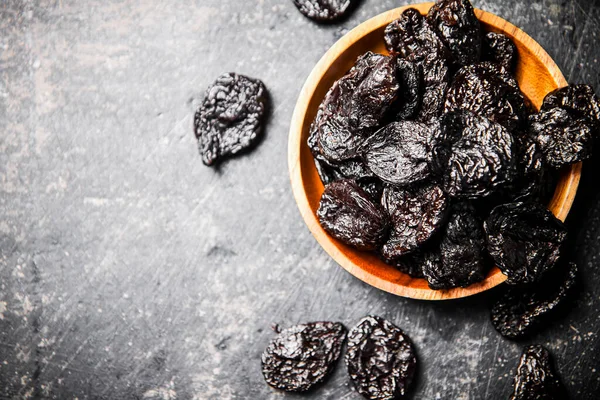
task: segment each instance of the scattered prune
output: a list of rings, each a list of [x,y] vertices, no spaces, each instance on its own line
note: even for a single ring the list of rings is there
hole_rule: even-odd
[[[410,389],[417,366],[417,360],[415,350],[409,337],[399,328],[388,321],[376,316],[366,316],[348,333],[348,346],[345,359],[349,374],[357,391],[367,399],[380,400],[390,400],[403,398]]]
[[[443,170],[443,190],[452,197],[472,198],[487,196],[513,180],[516,173],[513,137],[503,126],[489,120],[466,111],[446,114],[442,122],[441,138],[436,138],[433,153],[434,170]]]
[[[433,27],[437,28],[437,32],[446,46],[451,52],[454,60],[461,65],[465,65],[472,64],[479,61],[481,52],[482,33],[480,23],[475,14],[472,6],[469,0],[437,0],[435,4],[431,7],[427,15],[428,20]]]
[[[328,184],[321,198],[317,214],[321,226],[335,238],[347,244],[363,250],[372,250],[378,248],[380,244],[384,242],[387,236],[388,226],[387,216],[381,208],[372,202],[367,193],[356,184],[354,180],[343,179]]]
[[[541,109],[543,111],[558,107],[564,109],[576,119],[585,118],[595,126],[596,135],[600,129],[600,99],[594,92],[593,88],[589,85],[580,84],[578,85],[572,85],[555,90],[547,94],[544,99]]]
[[[234,155],[253,146],[260,138],[262,134],[265,114],[268,107],[268,95],[264,84],[259,80],[233,73],[227,73],[222,75],[206,90],[204,98],[194,117],[194,129],[203,163],[208,166],[214,165],[220,159]]]
[[[365,164],[373,173],[385,182],[398,185],[407,185],[427,178],[430,174],[429,161],[429,146],[432,136],[432,131],[427,125],[414,121],[402,121],[389,124],[365,140],[360,149]]]
[[[529,126],[531,134],[535,137],[547,163],[555,167],[571,164],[587,159],[592,156],[593,138],[593,131],[590,127],[591,124],[584,119],[574,119],[568,112],[561,108],[556,107],[544,110],[529,117]]]
[[[502,33],[489,32],[483,37],[482,56],[482,60],[487,61],[494,62],[499,64],[509,71],[514,71],[518,55],[518,49],[510,38]]]
[[[577,267],[576,263],[569,263],[561,268],[556,268],[551,275],[544,277],[536,287],[520,288],[511,288],[496,302],[491,311],[492,324],[497,331],[504,336],[511,339],[517,339],[527,335],[545,318],[565,300],[576,283]]]
[[[426,263],[423,272],[431,288],[437,290],[458,287],[465,287],[484,279],[488,268],[486,261],[486,242],[482,222],[476,214],[475,208],[470,203],[459,203],[453,206],[453,211],[443,234],[440,246],[441,264],[433,262]]]
[[[514,391],[509,400],[565,400],[567,396],[558,376],[555,372],[552,363],[551,356],[548,350],[540,345],[530,345],[525,348],[519,362],[514,380]]]
[[[440,187],[434,184],[428,184],[423,186],[406,188],[401,188],[389,186],[384,189],[381,202],[383,209],[387,212],[391,225],[390,235],[387,241],[380,251],[385,259],[392,260],[412,251],[429,239],[443,225],[448,205],[448,199]]]
[[[566,240],[567,230],[563,223],[559,220],[545,207],[539,204],[518,202],[501,205],[494,208],[484,225],[487,236],[488,248],[490,254],[503,273],[508,277],[507,284],[521,284],[537,282],[547,271],[552,269],[560,256],[562,244]]]
[[[394,108],[395,108],[396,120],[405,120],[413,118],[419,109],[421,102],[421,95],[420,91],[421,85],[421,72],[418,65],[407,60],[399,58],[397,62],[398,79],[400,83],[400,91],[401,95],[398,100]]]
[[[320,22],[331,22],[339,19],[344,16],[356,0],[293,0],[294,4],[303,15],[310,19]]]
[[[340,355],[346,335],[346,329],[341,323],[327,322],[313,322],[295,326],[281,331],[269,344],[262,355],[262,371],[265,381],[270,385],[280,390],[300,392],[308,390],[324,380],[333,369]]]
[[[524,98],[515,80],[506,69],[498,64],[489,62],[482,62],[461,68],[456,74],[446,96],[445,105],[445,112],[463,109],[478,115],[486,117],[512,131],[526,126],[527,114]]]

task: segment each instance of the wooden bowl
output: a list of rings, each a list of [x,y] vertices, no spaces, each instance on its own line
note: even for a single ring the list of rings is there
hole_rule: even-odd
[[[293,192],[302,216],[314,236],[323,248],[344,268],[356,277],[371,285],[396,295],[418,299],[437,300],[466,297],[490,289],[507,279],[496,266],[491,270],[485,280],[465,288],[456,288],[448,290],[430,290],[425,279],[415,279],[382,262],[375,254],[359,251],[340,242],[328,235],[320,225],[316,215],[320,198],[324,189],[316,170],[312,155],[306,143],[310,126],[321,102],[331,85],[349,70],[359,56],[368,51],[387,54],[383,39],[384,29],[389,23],[398,18],[405,9],[413,7],[425,15],[433,3],[424,3],[397,8],[379,15],[359,25],[334,44],[321,59],[310,74],[299,96],[291,122],[288,155],[289,167]],[[542,47],[523,31],[499,17],[481,10],[474,10],[486,31],[502,32],[511,38],[518,48],[519,55],[516,78],[524,95],[539,109],[547,92],[568,85],[558,67]],[[558,218],[564,221],[574,200],[581,174],[581,163],[564,168],[549,207]]]

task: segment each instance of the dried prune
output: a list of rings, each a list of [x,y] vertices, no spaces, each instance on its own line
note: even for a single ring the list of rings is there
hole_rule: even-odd
[[[227,73],[222,75],[206,90],[204,98],[194,117],[194,129],[203,163],[208,166],[213,165],[220,159],[234,155],[253,146],[260,138],[262,134],[265,114],[268,106],[268,95],[264,84],[259,80],[233,73]]]
[[[407,185],[427,178],[430,174],[429,161],[429,146],[433,133],[427,125],[414,121],[401,121],[389,124],[365,140],[360,149],[365,164],[373,173],[385,182],[398,185]]]
[[[262,371],[265,381],[270,385],[280,390],[301,392],[308,390],[324,380],[333,369],[340,355],[346,335],[346,329],[341,323],[327,322],[312,322],[291,327],[280,332],[269,344],[262,355]]]
[[[411,253],[393,260],[385,260],[385,262],[393,266],[402,272],[414,278],[424,278],[423,271],[423,266],[425,262],[424,253],[418,250]]]
[[[527,111],[524,99],[516,81],[505,68],[496,63],[482,62],[461,68],[456,74],[446,96],[445,105],[445,112],[462,109],[487,118],[503,126],[509,130],[513,131],[526,126],[527,118]]]
[[[345,359],[349,374],[357,391],[367,399],[380,400],[390,400],[403,398],[410,389],[417,366],[417,360],[415,350],[409,337],[399,328],[388,321],[376,316],[366,316],[348,333],[348,346]]]
[[[514,391],[509,400],[563,400],[567,398],[566,392],[553,368],[551,356],[548,350],[540,345],[530,345],[525,348],[519,362],[514,380]]]
[[[568,298],[569,293],[576,283],[577,267],[576,263],[569,263],[561,268],[556,268],[551,275],[544,277],[541,282],[534,287],[522,288],[511,288],[496,302],[492,309],[491,314],[492,323],[495,329],[504,336],[511,339],[516,339],[526,336],[544,319],[555,309]]]
[[[337,20],[346,14],[346,13],[357,0],[292,0],[301,13],[310,19],[320,22],[329,22]]]
[[[564,109],[576,119],[585,118],[594,125],[595,130],[597,135],[600,128],[600,98],[594,92],[593,88],[589,85],[579,84],[581,85],[572,85],[555,90],[547,94],[544,99],[541,109],[543,111],[558,107]]]
[[[444,110],[445,100],[450,83],[450,67],[447,59],[439,56],[439,53],[423,52],[417,52],[410,56],[419,66],[422,72],[423,80],[423,91],[421,103],[421,107],[418,114],[418,120],[430,123],[441,116]]]
[[[536,282],[548,271],[554,267],[560,255],[562,245],[566,239],[567,231],[563,223],[559,220],[545,207],[539,204],[518,202],[501,205],[494,208],[484,225],[487,236],[488,248],[490,254],[503,273],[508,277],[507,284],[522,284]]]
[[[514,136],[516,144],[517,164],[518,174],[510,189],[512,200],[522,200],[541,201],[545,193],[545,182],[548,177],[549,172],[544,161],[543,156],[536,141],[530,135],[524,134]]]
[[[384,189],[381,201],[383,209],[387,212],[391,225],[391,231],[388,239],[380,251],[385,259],[392,260],[412,251],[430,238],[441,227],[446,215],[449,200],[440,187],[434,184],[428,184],[422,186],[406,188],[401,188],[389,186]]]
[[[547,163],[555,167],[571,164],[590,158],[592,154],[593,142],[593,131],[590,127],[590,124],[584,119],[574,119],[566,110],[556,107],[539,112],[529,117],[529,128],[531,133],[535,138],[542,152]]]
[[[483,39],[482,54],[482,60],[494,62],[499,64],[509,71],[514,71],[518,55],[518,49],[510,38],[502,33],[489,32],[485,34]]]
[[[458,287],[465,287],[484,279],[488,268],[486,261],[486,240],[482,222],[476,214],[475,208],[470,203],[459,203],[454,205],[443,235],[440,246],[441,264],[433,262],[426,263],[423,272],[431,288],[437,290]]]
[[[366,178],[357,181],[358,186],[362,188],[369,196],[374,203],[379,204],[383,192],[384,186],[383,182],[376,178]]]
[[[431,7],[427,15],[427,18],[431,25],[437,29],[437,32],[446,46],[451,52],[454,60],[461,65],[467,65],[479,61],[481,52],[482,34],[480,23],[475,14],[472,6],[469,0],[437,0],[435,4]]]
[[[343,179],[328,184],[321,198],[317,214],[321,225],[326,231],[339,240],[358,249],[369,250],[378,248],[380,244],[384,242],[387,236],[388,226],[388,220],[384,211],[377,205],[373,203],[366,192],[357,185],[354,180]]]
[[[400,95],[398,100],[394,107],[396,120],[406,120],[414,117],[419,109],[421,102],[421,95],[420,91],[421,83],[421,72],[418,65],[407,60],[399,58],[397,64],[398,79],[400,83]]]
[[[510,133],[502,126],[489,120],[466,111],[446,114],[442,122],[441,137],[435,140],[432,162],[436,170],[443,170],[443,190],[452,197],[472,198],[487,196],[513,180],[516,172],[513,139]]]

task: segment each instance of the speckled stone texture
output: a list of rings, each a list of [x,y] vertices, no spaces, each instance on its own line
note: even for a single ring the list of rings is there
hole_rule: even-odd
[[[507,399],[523,344],[501,338],[489,323],[488,295],[454,302],[430,303],[399,298],[368,286],[341,269],[317,244],[302,221],[291,192],[287,169],[287,134],[293,108],[303,82],[318,59],[345,32],[367,18],[408,2],[396,0],[364,0],[346,22],[320,27],[301,15],[290,0],[199,0],[182,2],[115,0],[3,0],[0,11],[0,398],[107,399],[269,399],[298,398],[276,392],[263,382],[259,357],[273,334],[271,324],[291,325],[312,320],[340,320],[350,327],[367,314],[381,315],[398,325],[414,340],[422,365],[413,399]],[[569,221],[577,260],[584,274],[581,292],[570,313],[556,317],[555,325],[530,340],[547,346],[555,356],[557,368],[573,399],[600,399],[600,257],[600,192],[596,177],[600,160],[586,164],[582,186]],[[254,152],[213,169],[202,165],[192,129],[193,114],[204,90],[220,73],[234,71],[264,80],[270,91],[274,105],[264,141]],[[595,0],[480,0],[473,3],[522,27],[549,52],[571,82],[588,82],[600,92],[600,6]],[[331,379],[308,398],[359,400],[342,365]]]

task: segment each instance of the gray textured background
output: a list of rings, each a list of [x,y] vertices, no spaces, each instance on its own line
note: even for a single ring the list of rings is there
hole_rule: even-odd
[[[414,399],[507,399],[522,343],[511,343],[497,335],[488,320],[489,294],[462,301],[431,303],[398,298],[365,285],[338,267],[317,244],[304,225],[291,194],[286,159],[288,125],[301,86],[319,57],[347,30],[371,17],[407,1],[364,0],[348,21],[332,26],[318,26],[301,16],[289,0],[125,1],[108,0],[2,1],[0,11],[0,398],[113,399],[275,399],[300,397],[276,392],[265,385],[260,372],[260,354],[273,334],[269,327],[322,319],[340,320],[349,326],[370,312],[396,321],[415,341],[422,364]],[[555,325],[532,339],[552,349],[561,375],[574,399],[600,399],[599,331],[600,285],[600,194],[594,176],[599,164],[584,166],[584,182],[569,222],[577,260],[584,271],[584,284],[571,313],[556,318]],[[219,171],[202,166],[192,131],[192,114],[206,86],[222,72],[235,71],[265,80],[275,105],[264,142],[252,154],[223,164]],[[551,54],[571,82],[588,82],[600,89],[599,41],[600,9],[594,0],[480,0],[473,3],[522,27]],[[327,384],[307,397],[321,399],[358,399],[341,365]]]

